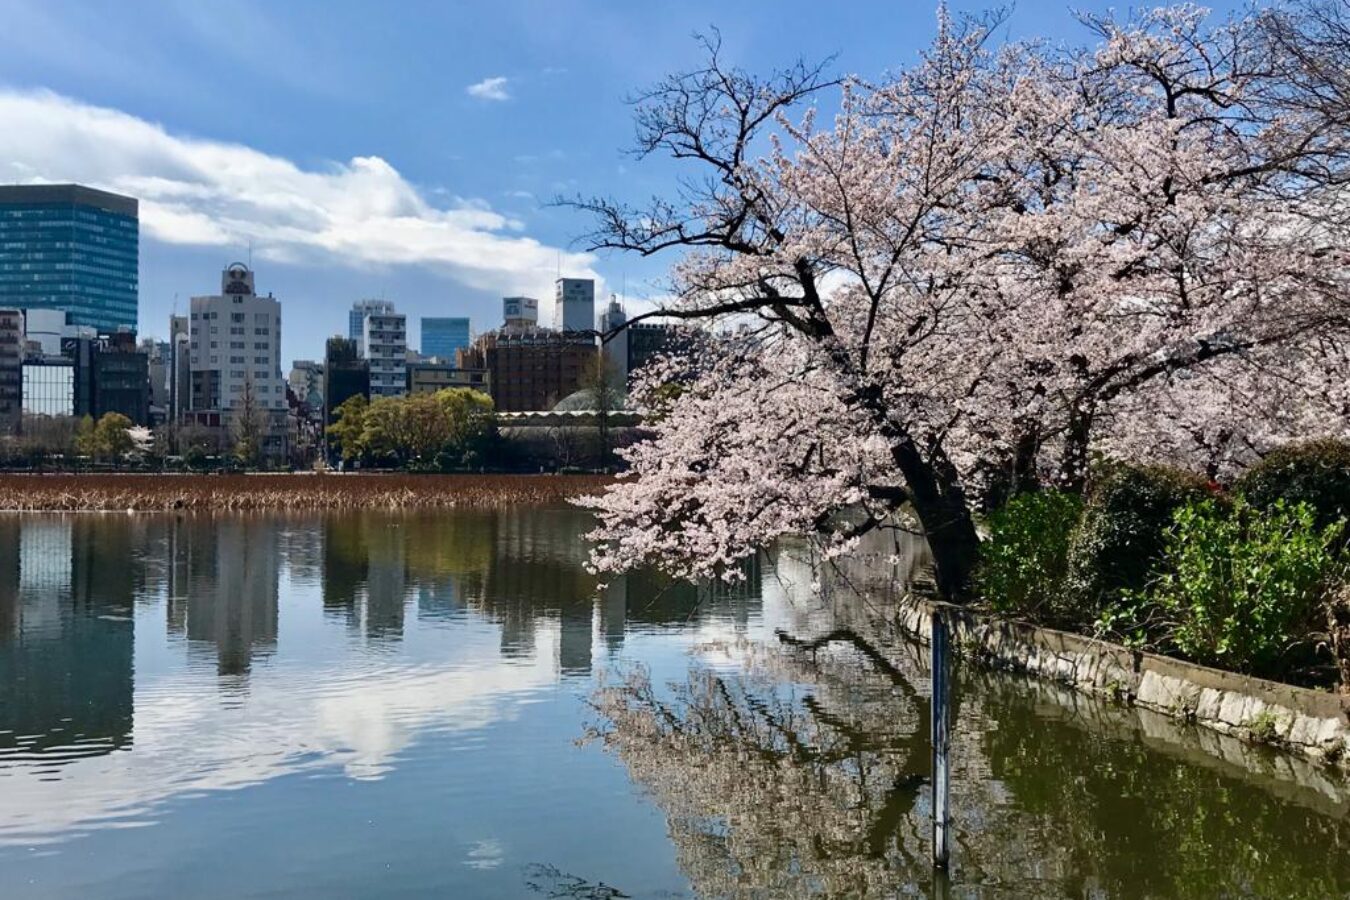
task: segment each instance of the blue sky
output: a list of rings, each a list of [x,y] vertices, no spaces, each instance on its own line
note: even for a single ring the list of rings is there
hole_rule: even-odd
[[[418,316],[469,315],[476,331],[496,326],[501,295],[525,292],[549,301],[554,273],[598,276],[604,294],[622,290],[634,305],[659,293],[664,261],[586,255],[574,240],[588,225],[578,214],[544,205],[557,194],[608,194],[639,199],[668,188],[675,171],[663,162],[636,162],[624,154],[633,132],[625,95],[698,59],[690,34],[714,24],[722,32],[726,57],[753,70],[837,54],[836,70],[870,76],[909,63],[933,35],[935,2],[624,3],[498,0],[492,3],[212,0],[116,2],[95,0],[0,0],[0,182],[79,181],[142,197],[141,334],[164,335],[173,305],[217,290],[220,269],[252,250],[259,288],[283,300],[284,359],[316,357],[326,336],[343,330],[352,300],[383,295],[408,314],[414,343]],[[1005,29],[1010,37],[1081,38],[1067,2],[1021,0]],[[1078,0],[1077,8],[1101,12],[1108,4]],[[952,2],[953,10],[978,10],[989,4]],[[1218,13],[1238,4],[1211,3]]]

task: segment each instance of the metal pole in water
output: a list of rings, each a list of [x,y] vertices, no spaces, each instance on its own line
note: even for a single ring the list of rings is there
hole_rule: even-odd
[[[945,621],[939,612],[934,612],[931,619],[932,689],[931,708],[933,828],[933,864],[937,868],[946,870],[949,860],[949,721],[950,661],[949,634]]]

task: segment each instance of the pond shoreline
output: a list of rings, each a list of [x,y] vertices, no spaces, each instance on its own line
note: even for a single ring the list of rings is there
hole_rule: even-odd
[[[559,503],[599,490],[613,481],[612,476],[597,475],[357,474],[134,474],[0,474],[0,512],[129,511],[133,512],[340,509],[434,509]]]
[[[1350,696],[1315,690],[1224,671],[1075,634],[994,617],[948,603],[912,598],[899,611],[897,626],[924,642],[930,641],[933,615],[943,618],[960,653],[998,668],[1020,672],[1160,714],[1250,742],[1288,751],[1322,764],[1350,771]]]

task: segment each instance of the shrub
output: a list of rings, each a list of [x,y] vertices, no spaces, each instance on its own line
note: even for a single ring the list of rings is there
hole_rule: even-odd
[[[1152,620],[1148,628],[1160,646],[1201,662],[1252,674],[1277,675],[1290,670],[1295,648],[1311,649],[1310,638],[1320,624],[1326,591],[1337,579],[1341,565],[1337,547],[1344,527],[1343,520],[1319,529],[1312,506],[1276,501],[1270,509],[1260,511],[1241,499],[1230,505],[1211,500],[1190,504],[1176,511],[1173,527],[1167,532],[1162,565],[1146,591],[1129,593],[1124,606],[1146,613],[1139,621]]]
[[[1234,485],[1234,490],[1256,508],[1269,509],[1280,499],[1290,504],[1306,503],[1314,510],[1318,527],[1324,527],[1338,520],[1350,517],[1350,442],[1327,439],[1285,446],[1271,453],[1245,473]]]
[[[1123,592],[1142,589],[1163,551],[1164,537],[1176,510],[1191,502],[1211,496],[1207,483],[1197,476],[1167,467],[1111,464],[1097,471],[1089,485],[1084,512],[1069,539],[1068,572],[1065,582],[1067,601],[1081,613],[1081,621],[1089,622],[1119,599]]]
[[[989,517],[990,538],[981,546],[981,561],[977,576],[977,585],[982,595],[995,610],[1022,614],[1042,619],[1064,619],[1069,611],[1064,604],[1064,581],[1066,573],[1069,536],[1082,510],[1082,500],[1076,495],[1052,490],[1019,495]]]

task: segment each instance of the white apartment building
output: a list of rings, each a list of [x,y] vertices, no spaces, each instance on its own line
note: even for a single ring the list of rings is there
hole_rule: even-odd
[[[229,426],[247,395],[268,422],[269,441],[276,432],[284,438],[286,387],[280,367],[281,319],[280,302],[270,295],[258,297],[254,288],[254,273],[241,263],[233,263],[223,271],[220,295],[192,297],[189,328],[190,397],[187,409],[200,424]]]
[[[370,393],[372,398],[383,396],[403,396],[407,390],[407,349],[406,316],[392,311],[365,314],[362,338],[363,354],[369,365]]]
[[[348,337],[356,342],[358,355],[364,356],[363,336],[364,332],[364,321],[367,316],[373,314],[393,314],[395,310],[394,304],[388,300],[370,299],[365,299],[354,302],[349,312]]]

